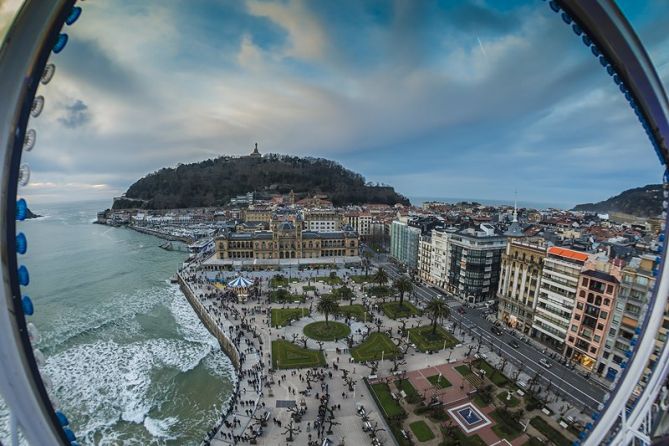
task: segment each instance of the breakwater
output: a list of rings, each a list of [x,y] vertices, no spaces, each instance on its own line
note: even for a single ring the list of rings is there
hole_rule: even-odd
[[[206,446],[224,446],[237,444],[243,441],[253,441],[262,434],[262,429],[254,426],[257,408],[265,406],[262,389],[266,381],[266,369],[263,365],[263,355],[262,342],[256,328],[251,323],[252,318],[244,308],[241,312],[230,299],[231,295],[225,296],[212,287],[193,264],[177,273],[177,280],[184,295],[204,325],[219,342],[222,349],[229,357],[237,372],[237,380],[235,392],[222,412],[220,422],[211,428],[202,444]]]
[[[180,236],[175,235],[166,233],[158,230],[131,225],[128,225],[127,227],[138,232],[146,234],[155,236],[159,238],[171,241],[180,241],[188,244],[193,243],[195,239],[190,237]]]

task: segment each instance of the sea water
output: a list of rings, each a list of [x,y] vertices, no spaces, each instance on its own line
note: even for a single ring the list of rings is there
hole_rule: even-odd
[[[45,217],[18,223],[28,240],[28,253],[18,260],[30,270],[30,285],[23,290],[33,298],[36,313],[28,318],[40,331],[41,339],[37,345],[47,358],[42,371],[53,381],[53,396],[69,418],[81,444],[110,445],[182,445],[199,444],[208,429],[218,421],[233,389],[234,375],[232,365],[215,340],[202,325],[178,287],[169,283],[169,279],[185,259],[185,253],[160,249],[161,240],[126,228],[116,228],[93,224],[97,212],[109,203],[85,203],[36,207],[31,210]],[[0,405],[0,441],[7,442],[7,409]]]

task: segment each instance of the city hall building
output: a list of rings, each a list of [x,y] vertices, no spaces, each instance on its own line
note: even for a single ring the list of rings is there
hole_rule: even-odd
[[[347,230],[327,232],[317,232],[302,229],[302,225],[288,221],[272,222],[271,230],[241,233],[233,232],[217,237],[215,243],[215,255],[206,261],[204,265],[217,266],[219,270],[234,266],[247,267],[251,269],[275,269],[279,267],[307,267],[338,264],[351,265],[360,263],[359,248],[359,236],[357,232]]]

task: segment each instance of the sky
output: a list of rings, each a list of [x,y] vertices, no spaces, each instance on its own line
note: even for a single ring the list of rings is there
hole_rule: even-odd
[[[29,123],[38,133],[37,146],[22,159],[32,167],[31,183],[19,192],[35,203],[106,198],[121,195],[131,183],[158,168],[222,156],[248,154],[257,141],[261,152],[332,158],[371,181],[389,184],[408,197],[458,197],[512,201],[517,190],[518,200],[568,204],[603,200],[626,189],[661,181],[661,168],[634,115],[608,75],[578,38],[543,1],[417,1],[199,0],[185,3],[175,0],[82,2],[83,14],[75,25],[65,30],[71,39],[63,52],[50,58],[57,65],[55,78],[37,92],[47,99],[43,114]],[[669,18],[669,1],[618,1],[642,39],[665,85],[669,84],[669,35],[663,27]],[[4,33],[20,1],[0,0],[0,36]]]

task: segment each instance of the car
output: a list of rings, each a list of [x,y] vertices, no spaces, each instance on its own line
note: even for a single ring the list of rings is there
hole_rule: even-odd
[[[515,340],[511,340],[509,343],[509,345],[516,349],[519,348],[519,343]]]
[[[523,389],[527,389],[528,385],[528,383],[524,381],[519,380],[517,383],[518,387],[522,388]]]
[[[541,358],[539,361],[541,365],[542,365],[546,368],[550,368],[551,367],[551,363],[547,360],[545,358]]]
[[[492,326],[491,328],[491,332],[497,336],[501,336],[503,333],[501,329],[495,326]]]
[[[477,353],[474,355],[475,359],[487,359],[487,355],[484,353]]]

